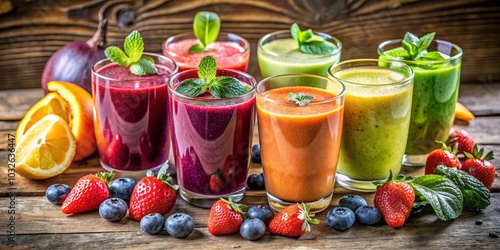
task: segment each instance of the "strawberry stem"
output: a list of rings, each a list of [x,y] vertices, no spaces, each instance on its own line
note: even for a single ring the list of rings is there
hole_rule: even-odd
[[[386,184],[392,182],[409,182],[413,180],[414,178],[411,176],[397,175],[399,176],[394,177],[392,170],[390,168],[389,177],[384,181],[376,181],[372,182],[373,184],[377,186],[377,188],[384,184]]]
[[[222,201],[230,205],[233,210],[241,214],[246,218],[246,213],[245,211],[248,207],[244,204],[235,203],[233,197],[231,197],[230,195],[229,200],[223,199],[225,198],[220,198]]]
[[[112,171],[110,172],[100,172],[96,174],[96,176],[102,179],[106,184],[107,185],[109,185],[113,179],[115,175],[116,174]]]
[[[321,222],[316,218],[312,218],[316,215],[315,214],[311,214],[309,213],[310,209],[310,205],[307,205],[304,203],[301,204],[297,203],[298,208],[299,206],[300,212],[300,213],[298,217],[301,220],[303,220],[303,225],[302,223],[301,229],[303,232],[307,230],[307,232],[310,232],[311,231],[311,227],[309,223],[314,224],[318,224]]]
[[[468,158],[473,159],[486,160],[490,160],[494,159],[493,155],[493,151],[488,152],[485,157],[482,157],[484,153],[484,148],[479,148],[478,144],[475,144],[472,151],[472,154],[468,153],[469,152],[464,152],[464,155]]]

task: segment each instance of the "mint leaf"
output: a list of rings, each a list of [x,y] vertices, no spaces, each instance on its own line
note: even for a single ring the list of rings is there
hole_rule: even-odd
[[[129,58],[119,47],[115,46],[110,46],[105,49],[105,56],[110,60],[113,62],[119,63],[117,64],[120,66],[127,66],[130,64],[130,60]]]
[[[184,95],[196,97],[206,92],[207,87],[204,84],[206,83],[201,79],[189,79],[184,81],[174,90]]]
[[[158,73],[157,72],[155,65],[151,61],[147,59],[141,58],[139,61],[130,65],[130,69],[131,73],[135,75],[143,76],[150,75]]]
[[[445,221],[457,218],[461,213],[463,206],[463,197],[459,188],[449,179],[440,175],[433,174],[421,176],[415,179],[410,183],[414,188],[416,197],[421,201],[427,201],[432,207],[436,214],[440,219]]]
[[[305,93],[300,92],[296,94],[292,92],[289,92],[288,96],[288,100],[289,100],[293,103],[299,106],[304,106],[311,102],[311,101],[313,98],[313,96],[304,94]]]
[[[395,48],[384,52],[384,56],[385,55],[396,58],[401,59],[410,59],[410,55],[408,53],[404,48],[400,47],[399,48]]]
[[[403,48],[405,49],[412,59],[415,58],[416,54],[416,51],[417,49],[415,45],[413,45],[407,41],[403,40],[402,43]]]
[[[204,79],[205,83],[209,83],[215,78],[217,70],[217,65],[215,59],[211,56],[206,56],[201,59],[199,64],[198,67],[198,76],[203,79]]]
[[[292,38],[300,44],[301,39],[300,41],[300,39],[301,31],[297,23],[295,23],[291,25],[290,30]]]
[[[129,58],[132,63],[138,62],[142,56],[144,49],[144,43],[139,31],[135,30],[134,30],[125,38],[124,45],[124,49]]]
[[[417,54],[421,54],[420,53],[428,48],[435,36],[435,32],[431,33],[429,33],[423,36],[419,39],[417,44],[418,50]]]
[[[155,63],[153,58],[149,56],[142,56],[141,59],[147,60],[153,64]]]
[[[307,29],[309,30],[301,31],[300,34],[300,41],[305,42],[306,42],[311,38],[313,37],[313,33],[311,29]]]
[[[216,41],[220,31],[220,24],[221,22],[219,16],[213,12],[201,11],[196,14],[193,21],[193,30],[195,35],[202,44],[203,50],[202,52],[199,45],[194,45],[189,49],[190,53],[198,53],[203,52],[208,45]]]
[[[415,35],[409,32],[404,35],[402,42],[402,47],[408,55],[407,57],[403,57],[401,52],[389,52],[395,50],[401,50],[401,48],[398,48],[384,52],[384,54],[404,59],[415,60],[442,60],[446,59],[437,51],[428,52],[427,49],[430,45],[435,36],[435,33],[429,33],[419,38]],[[397,53],[402,55],[400,56],[394,56],[389,54],[391,53]]]
[[[216,78],[214,80],[213,78],[212,82],[209,87],[210,93],[214,96],[218,98],[230,98],[242,95],[242,94],[246,93],[244,85],[242,84],[236,79],[232,77],[224,76]]]
[[[445,176],[456,184],[460,189],[462,193],[464,200],[463,204],[464,210],[475,212],[479,212],[483,210],[490,205],[490,192],[479,180],[465,172],[454,168],[449,168],[442,165],[438,165],[435,172],[437,174]]]
[[[445,58],[439,52],[435,51],[430,51],[432,52],[425,53],[422,57],[420,57],[416,60],[444,60]]]
[[[194,45],[189,48],[188,52],[193,54],[200,53],[204,52],[205,51],[205,47],[201,44],[196,44]]]
[[[298,42],[299,50],[304,53],[316,55],[329,54],[333,52],[335,48],[324,40],[312,40],[314,35],[311,29],[303,31],[299,28],[298,24],[295,23],[290,26],[290,32],[293,39]]]

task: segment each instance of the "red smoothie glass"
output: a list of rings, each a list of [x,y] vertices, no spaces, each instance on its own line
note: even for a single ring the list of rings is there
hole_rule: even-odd
[[[129,67],[122,67],[108,59],[102,60],[95,64],[92,70],[92,90],[94,102],[94,125],[101,165],[107,170],[113,170],[118,175],[136,178],[143,176],[147,170],[157,170],[167,161],[170,148],[168,125],[169,120],[168,111],[168,93],[167,86],[169,78],[178,71],[174,61],[167,57],[155,54],[143,53],[153,59],[158,73],[156,75],[138,76],[130,73]]]
[[[171,77],[168,87],[169,93],[169,104],[170,132],[172,139],[173,151],[177,169],[177,177],[181,197],[191,204],[200,207],[210,208],[215,201],[222,197],[227,198],[231,197],[236,201],[242,200],[245,189],[250,160],[252,136],[253,136],[255,93],[254,87],[256,83],[255,79],[247,73],[232,70],[218,69],[217,76],[229,76],[235,78],[248,87],[250,91],[240,96],[231,98],[215,98],[208,91],[201,95],[196,97],[187,96],[179,93],[175,90],[184,80],[198,78],[197,70],[189,70],[178,73]]]
[[[177,64],[180,71],[191,69],[197,69],[199,63],[202,58],[209,55],[215,58],[218,68],[237,70],[246,72],[247,70],[250,56],[250,46],[248,41],[242,37],[232,33],[227,33],[221,32],[215,42],[207,46],[208,50],[201,53],[189,53],[189,48],[195,44],[200,43],[193,33],[185,33],[169,37],[163,45],[163,54],[173,59]]]

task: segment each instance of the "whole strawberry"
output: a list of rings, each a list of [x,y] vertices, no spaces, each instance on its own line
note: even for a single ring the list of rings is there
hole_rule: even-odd
[[[61,211],[66,214],[80,213],[88,211],[97,210],[102,202],[108,198],[109,198],[109,192],[108,185],[114,177],[114,173],[105,172],[101,172],[95,175],[90,174],[82,177],[77,181],[64,201],[61,207]]]
[[[167,172],[168,167],[168,163],[167,161],[158,172],[158,177],[155,177],[153,171],[148,171],[147,176],[142,178],[136,185],[133,190],[130,198],[129,215],[133,220],[139,221],[146,215],[152,213],[158,213],[164,215],[172,209],[176,201],[176,191],[179,186],[171,184],[172,179]]]
[[[462,166],[462,170],[468,173],[476,178],[483,183],[486,188],[490,189],[495,179],[496,175],[495,167],[489,160],[493,160],[493,153],[491,150],[483,159],[484,147],[479,150],[477,144],[473,147],[472,154],[465,152],[465,155],[469,158],[463,162]]]
[[[475,142],[471,136],[464,130],[463,130],[458,129],[451,132],[447,141],[447,145],[451,148],[457,147],[457,154],[464,154],[464,152],[472,153]]]
[[[291,205],[285,208],[278,213],[271,221],[269,225],[269,229],[272,233],[290,237],[298,237],[302,235],[311,230],[309,223],[314,224],[319,224],[319,220],[315,218],[313,220],[314,214],[309,214],[310,206],[303,203],[301,204],[297,204]]]
[[[241,225],[244,219],[245,212],[244,211],[247,207],[246,205],[234,203],[230,197],[229,201],[222,198],[213,204],[210,210],[207,226],[209,232],[213,235],[220,235],[231,234],[239,231]]]
[[[427,157],[425,165],[425,174],[434,174],[435,170],[438,165],[443,165],[450,168],[455,168],[460,169],[460,162],[456,155],[456,150],[457,146],[455,145],[454,149],[452,149],[444,144],[445,143],[439,142],[444,146],[440,149],[437,149],[432,151]]]
[[[388,179],[382,183],[376,183],[378,186],[374,198],[374,205],[381,213],[385,221],[390,227],[397,228],[402,227],[408,218],[411,212],[415,197],[415,193],[411,185],[404,181],[406,181],[413,179],[410,177],[399,176],[394,179],[391,171]]]

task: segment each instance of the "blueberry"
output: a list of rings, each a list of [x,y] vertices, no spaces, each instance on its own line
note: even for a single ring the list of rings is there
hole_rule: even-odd
[[[165,222],[165,229],[170,235],[175,237],[178,238],[182,238],[186,237],[194,230],[195,224],[193,218],[189,215],[182,213],[177,213],[170,215]]]
[[[263,174],[252,174],[248,177],[247,182],[247,186],[252,190],[261,190],[265,189],[264,177]]]
[[[252,219],[252,218],[256,218],[261,220],[265,223],[266,227],[274,217],[274,213],[273,212],[269,206],[265,206],[260,205],[256,206],[252,206],[247,212],[247,218]]]
[[[252,146],[251,157],[252,161],[255,163],[261,163],[260,146],[259,144],[256,144]]]
[[[115,197],[120,198],[126,201],[130,201],[130,197],[134,188],[136,184],[136,183],[133,179],[129,178],[119,178],[112,181],[109,186],[110,192],[110,197]]]
[[[348,208],[344,207],[335,207],[334,209],[330,210],[327,214],[327,224],[332,228],[337,230],[342,231],[349,229],[354,224],[355,218],[354,212]]]
[[[241,224],[240,228],[240,232],[241,236],[248,240],[257,240],[261,238],[265,235],[266,230],[266,226],[264,222],[259,219],[255,218],[250,218],[252,219],[247,219]]]
[[[165,221],[164,216],[158,213],[152,213],[146,215],[142,218],[140,222],[140,226],[141,230],[149,234],[156,234],[160,232],[163,229]]]
[[[358,208],[355,212],[356,220],[360,223],[364,225],[372,225],[376,224],[380,221],[382,216],[377,208],[369,206],[363,206]]]
[[[61,205],[71,190],[71,189],[68,185],[64,184],[51,184],[46,190],[45,194],[47,199],[52,203],[57,205]]]
[[[356,211],[356,209],[362,206],[367,206],[367,204],[366,200],[362,197],[358,195],[349,194],[340,198],[339,203],[339,207],[346,207],[350,209],[354,212]]]
[[[108,198],[100,204],[99,209],[99,215],[103,218],[109,221],[115,222],[120,220],[126,215],[128,208],[127,204],[123,199],[119,198]]]

